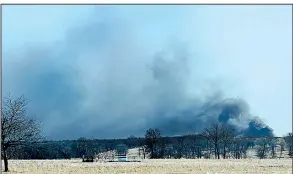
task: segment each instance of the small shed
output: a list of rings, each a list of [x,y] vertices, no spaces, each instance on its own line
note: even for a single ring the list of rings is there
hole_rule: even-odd
[[[116,155],[118,159],[119,162],[123,162],[127,161],[127,157],[128,149],[127,145],[123,144],[118,144],[120,145],[117,145],[115,149]]]

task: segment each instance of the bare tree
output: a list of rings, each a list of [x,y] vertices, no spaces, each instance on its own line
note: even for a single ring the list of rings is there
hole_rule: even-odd
[[[196,135],[196,138],[194,139],[194,143],[196,147],[196,153],[197,151],[196,156],[198,158],[202,158],[203,154],[203,151],[205,147],[204,146],[204,137],[203,137],[200,135]]]
[[[208,138],[205,137],[206,140],[205,145],[205,153],[203,154],[204,158],[209,159],[211,158],[212,150],[212,146],[211,148],[212,144],[213,143],[210,143]],[[204,137],[204,133],[202,136]]]
[[[277,142],[276,138],[272,137],[269,137],[268,139],[269,143],[271,156],[272,158],[276,158],[277,156],[276,152]]]
[[[194,142],[193,138],[195,138],[191,135],[189,135],[185,137],[185,141],[183,143],[183,148],[185,155],[184,153],[185,158],[194,158],[194,149],[193,145],[194,147],[193,140]]]
[[[280,147],[280,151],[279,158],[282,158],[283,157],[283,153],[285,150],[285,146],[286,144],[284,138],[283,138],[279,140],[281,141],[279,143]]]
[[[8,170],[8,155],[7,153],[10,148],[16,147],[24,145],[27,145],[41,141],[40,131],[41,133],[40,125],[34,118],[27,116],[27,102],[25,98],[21,96],[13,100],[10,95],[4,98],[2,106],[1,119],[1,133],[2,131],[1,140],[1,151],[4,162],[4,171],[7,172]]]
[[[167,146],[169,142],[168,141],[166,138],[160,138],[160,140],[158,142],[158,158],[165,158],[167,153]]]
[[[190,142],[191,141],[190,147],[191,157],[191,158],[195,158],[198,157],[199,159],[199,150],[198,152],[199,149],[197,145],[197,141],[196,136],[193,135],[191,138]]]
[[[263,159],[267,157],[269,150],[270,140],[266,137],[261,139],[260,138],[257,142],[257,146],[256,149],[257,153],[257,157],[260,157],[258,158]]]
[[[211,127],[206,128],[202,135],[214,146],[214,152],[215,158],[221,159],[220,158],[220,149],[221,145],[225,144],[224,148],[225,158],[226,156],[226,151],[228,143],[229,143],[232,141],[233,137],[232,131],[225,125],[219,123],[215,123],[210,126]]]
[[[214,123],[216,124],[212,124],[210,127],[206,128],[202,135],[214,146],[214,152],[215,158],[221,159],[220,158],[219,148],[220,142],[220,124],[218,123]]]
[[[176,152],[176,158],[180,159],[181,157],[182,159],[184,151],[185,145],[185,137],[181,136],[180,138],[179,136],[176,142],[175,148]]]
[[[292,133],[286,133],[288,134],[284,136],[285,143],[289,151],[289,156],[292,157],[293,157],[293,137]]]
[[[151,128],[147,130],[145,136],[145,143],[147,147],[147,150],[151,153],[150,156],[152,158],[156,158],[156,153],[155,155],[156,149],[156,145],[158,144],[160,137],[161,139],[161,134],[159,130],[157,129],[151,129]]]
[[[232,156],[237,159],[244,158],[248,157],[247,156],[248,145],[248,141],[247,138],[243,137],[236,137],[238,138],[233,138],[232,145]]]
[[[221,136],[220,142],[222,145],[223,153],[222,151],[223,157],[225,160],[227,157],[227,153],[232,142],[234,137],[233,134],[233,130],[224,125],[222,125],[221,128],[221,134],[220,138]]]

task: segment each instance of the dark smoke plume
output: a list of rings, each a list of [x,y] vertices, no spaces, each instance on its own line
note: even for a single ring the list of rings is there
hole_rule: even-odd
[[[272,136],[273,132],[271,128],[266,125],[257,117],[255,117],[250,114],[249,106],[242,98],[232,98],[226,99],[219,93],[207,98],[203,101],[196,100],[196,98],[188,98],[188,96],[184,96],[184,81],[180,78],[178,78],[180,72],[186,71],[186,67],[180,63],[175,61],[173,62],[168,62],[161,60],[160,64],[155,64],[160,61],[154,61],[153,77],[161,83],[166,84],[164,92],[165,96],[157,96],[161,100],[154,112],[153,122],[153,126],[162,129],[164,133],[170,135],[191,133],[203,131],[205,127],[214,122],[219,122],[228,125],[236,131],[236,135],[255,137],[264,136]],[[165,105],[173,101],[173,105],[160,109],[159,104]],[[181,66],[181,70],[175,69]],[[175,91],[168,92],[173,89]]]
[[[189,71],[189,60],[197,58],[188,54],[188,50],[180,49],[188,46],[184,44],[179,44],[170,48],[158,50],[144,50],[139,41],[132,37],[127,24],[120,19],[108,17],[104,20],[90,20],[89,24],[77,29],[71,29],[63,41],[51,45],[33,46],[18,54],[5,53],[3,57],[3,95],[11,92],[13,96],[24,94],[26,98],[30,100],[29,112],[41,120],[44,125],[44,132],[47,137],[53,139],[75,139],[80,137],[111,138],[128,137],[129,135],[142,136],[147,128],[160,128],[164,135],[176,135],[199,132],[211,123],[217,121],[227,124],[236,129],[239,135],[251,135],[264,136],[272,134],[272,130],[258,119],[251,115],[248,104],[240,98],[225,99],[224,89],[213,89],[197,94],[188,93]],[[202,87],[194,85],[195,90]]]

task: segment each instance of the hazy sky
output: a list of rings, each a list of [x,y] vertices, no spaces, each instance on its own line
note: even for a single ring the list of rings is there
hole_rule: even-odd
[[[130,94],[136,95],[136,91],[149,84],[149,77],[143,67],[148,67],[157,55],[164,54],[168,60],[169,50],[179,50],[184,52],[188,58],[188,77],[177,76],[186,80],[186,90],[191,95],[198,96],[202,93],[207,94],[211,91],[221,90],[226,97],[241,97],[249,104],[251,113],[263,119],[266,124],[273,128],[276,134],[280,136],[292,130],[292,6],[286,6],[179,6],[125,6],[29,6],[3,6],[2,32],[3,40],[3,94],[11,93],[15,95],[24,94],[30,100],[31,113],[42,119],[46,135],[55,137],[57,129],[71,124],[65,122],[75,119],[81,124],[94,126],[107,125],[111,128],[111,114],[116,115],[119,109]],[[107,102],[111,104],[113,111],[103,111],[108,107]],[[146,102],[140,102],[140,107],[145,109]],[[75,105],[69,104],[73,100],[81,101]],[[50,72],[52,76],[36,76]],[[112,101],[109,96],[108,92],[115,96]],[[84,110],[90,110],[91,114],[84,114]],[[57,91],[62,88],[61,92],[47,92],[51,90]],[[97,113],[108,113],[102,117]],[[75,111],[76,107],[83,108]],[[92,119],[84,121],[87,117]],[[51,96],[63,96],[60,98]],[[49,82],[53,78],[53,83]],[[119,96],[119,101],[115,97]]]

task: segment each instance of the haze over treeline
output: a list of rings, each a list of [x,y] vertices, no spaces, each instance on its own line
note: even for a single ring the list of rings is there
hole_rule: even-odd
[[[121,7],[101,6],[95,8],[85,20],[81,18],[76,19],[77,24],[66,30],[65,36],[56,41],[47,43],[31,43],[17,50],[4,51],[3,62],[3,95],[10,93],[13,97],[22,94],[30,101],[29,108],[29,113],[35,116],[43,122],[45,136],[50,139],[75,139],[80,137],[99,138],[124,138],[131,135],[142,136],[148,128],[159,128],[165,136],[178,135],[200,132],[207,126],[214,122],[219,121],[227,124],[236,129],[238,135],[247,135],[264,136],[272,134],[273,130],[261,119],[266,116],[255,114],[259,111],[250,109],[250,103],[245,100],[247,92],[242,92],[245,87],[241,82],[242,73],[237,79],[237,70],[233,77],[223,75],[222,70],[227,73],[226,69],[242,69],[240,65],[247,66],[231,59],[215,61],[218,57],[210,58],[208,52],[212,52],[213,44],[219,44],[206,38],[211,44],[211,50],[203,50],[203,45],[207,45],[201,35],[203,28],[196,26],[198,20],[199,24],[203,24],[200,18],[203,9],[198,9],[194,19],[190,23],[185,17],[189,14],[181,7],[165,7],[164,15],[157,18],[155,14],[163,14],[159,7]],[[255,95],[257,90],[262,90],[257,88],[250,91],[250,95]],[[176,10],[180,15],[172,14]],[[189,40],[190,35],[194,37]],[[263,38],[254,38],[260,40]]]

